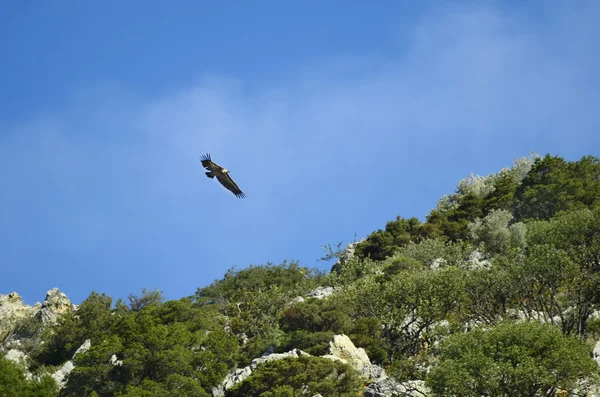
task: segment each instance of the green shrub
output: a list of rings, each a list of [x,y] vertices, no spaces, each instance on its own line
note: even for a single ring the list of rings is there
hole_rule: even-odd
[[[273,396],[289,396],[298,397],[307,395],[311,396],[319,393],[324,396],[355,397],[363,386],[363,382],[358,372],[348,365],[341,362],[319,357],[302,356],[298,358],[290,357],[262,364],[253,371],[251,375],[242,382],[227,390],[225,396],[230,397]]]
[[[497,396],[519,396],[552,395],[560,388],[570,390],[575,386],[577,380],[594,374],[598,367],[592,359],[589,347],[579,342],[576,338],[564,336],[556,326],[532,322],[514,324],[510,323],[501,324],[488,330],[479,329],[469,332],[452,335],[441,343],[440,362],[429,373],[426,380],[427,385],[436,395],[445,396],[461,395],[466,396],[492,395]]]

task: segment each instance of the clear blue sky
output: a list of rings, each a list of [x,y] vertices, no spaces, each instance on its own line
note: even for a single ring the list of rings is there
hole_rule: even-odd
[[[230,2],[188,1],[8,1],[3,1],[0,22],[0,293],[19,292],[28,304],[43,300],[46,291],[57,286],[78,304],[94,290],[122,299],[144,287],[161,289],[167,299],[178,299],[222,276],[229,267],[296,259],[303,265],[328,269],[332,264],[315,261],[322,255],[321,245],[364,237],[398,215],[423,219],[443,194],[453,192],[458,181],[472,173],[485,176],[532,152],[558,154],[569,160],[600,154],[600,42],[598,1],[461,1],[453,2],[381,1],[264,1]],[[241,201],[206,176],[197,158],[206,152],[227,169],[248,197]]]

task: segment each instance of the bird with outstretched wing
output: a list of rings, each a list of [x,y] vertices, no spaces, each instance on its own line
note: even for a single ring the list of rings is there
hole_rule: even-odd
[[[208,154],[201,156],[200,160],[203,167],[209,171],[205,172],[206,176],[212,179],[212,178],[216,177],[219,182],[227,189],[233,193],[236,197],[241,198],[245,198],[246,196],[237,185],[229,175],[229,170],[226,169],[218,165],[211,160],[210,154],[206,153]]]

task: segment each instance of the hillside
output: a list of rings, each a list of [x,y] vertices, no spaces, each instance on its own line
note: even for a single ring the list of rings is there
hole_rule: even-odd
[[[332,261],[331,271],[325,272],[288,262],[230,269],[222,278],[184,298],[166,302],[159,291],[144,291],[124,301],[94,291],[77,307],[57,289],[49,290],[44,303],[25,307],[16,292],[0,297],[0,396],[95,396],[99,397],[186,396],[378,396],[501,396],[600,395],[600,159],[590,155],[571,162],[557,156],[518,158],[511,167],[485,177],[471,175],[458,183],[456,191],[441,198],[424,222],[399,216],[356,243],[327,246],[323,260]]]

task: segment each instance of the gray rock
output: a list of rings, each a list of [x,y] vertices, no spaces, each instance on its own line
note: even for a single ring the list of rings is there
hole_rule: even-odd
[[[34,314],[34,311],[31,306],[25,305],[20,295],[16,292],[12,292],[6,295],[0,293],[0,342],[2,342],[9,338],[13,334],[15,325],[21,320]]]
[[[350,364],[352,367],[360,372],[362,377],[378,381],[386,378],[387,376],[383,368],[380,367],[371,363],[366,351],[362,348],[357,348],[347,335],[342,334],[340,335],[335,335],[329,345],[329,354],[322,357],[344,362]]]
[[[121,366],[123,365],[123,361],[122,360],[118,360],[116,355],[114,353],[110,358],[108,362],[114,366]]]
[[[297,296],[288,303],[290,306],[295,304],[304,302],[306,300],[301,296]]]
[[[44,324],[50,324],[55,323],[59,315],[75,308],[74,306],[65,294],[57,288],[53,288],[47,292],[46,297],[37,314]]]
[[[332,287],[325,287],[321,286],[311,291],[307,294],[307,297],[310,297],[318,299],[322,299],[333,294],[336,290]]]
[[[51,376],[55,381],[59,388],[62,389],[65,385],[67,376],[70,374],[74,367],[73,361],[77,354],[87,351],[91,346],[91,342],[88,338],[77,350],[73,355],[72,359],[64,363],[58,370],[54,372]]]
[[[36,318],[44,324],[49,324],[55,322],[59,314],[76,307],[70,301],[65,294],[55,288],[48,291],[46,295],[46,299],[43,304],[38,302],[33,306],[25,305],[21,297],[17,292],[13,292],[7,295],[0,294],[0,343],[5,342],[10,342],[11,339],[19,339],[20,335],[15,335],[15,328],[18,323],[25,319],[32,317]]]
[[[11,349],[6,353],[5,358],[23,367],[24,368],[28,368],[28,358],[27,354],[19,350],[15,349]]]
[[[333,266],[332,265],[331,271],[335,271],[341,269],[345,263],[349,261],[354,257],[356,246],[360,243],[366,240],[366,238],[362,238],[360,241],[351,243],[347,245],[345,249],[340,254],[339,258]]]
[[[415,380],[401,383],[391,378],[387,378],[376,383],[373,383],[368,386],[364,393],[364,397],[423,397],[428,395],[429,393],[428,389],[424,386],[424,381],[419,380]]]

